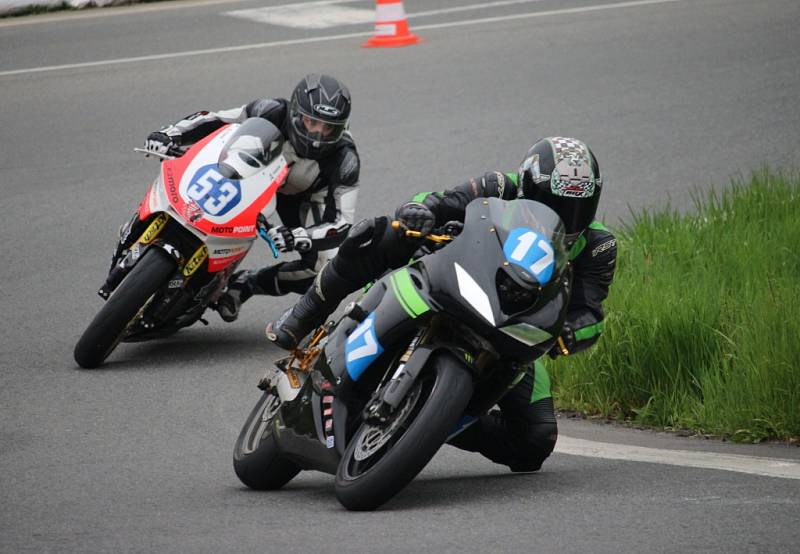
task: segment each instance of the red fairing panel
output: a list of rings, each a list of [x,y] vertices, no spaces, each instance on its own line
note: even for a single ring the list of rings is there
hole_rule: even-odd
[[[264,172],[240,181],[227,180],[217,171],[219,154],[236,127],[228,125],[209,135],[194,145],[182,157],[162,162],[163,185],[165,193],[172,207],[191,225],[205,234],[226,237],[248,238],[256,236],[256,217],[265,208],[287,176],[289,169],[285,162],[271,164]]]

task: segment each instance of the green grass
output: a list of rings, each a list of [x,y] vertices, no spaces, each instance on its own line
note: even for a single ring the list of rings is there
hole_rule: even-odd
[[[746,182],[736,182],[727,190],[694,197],[694,209],[689,216],[672,210],[635,214],[631,223],[616,231],[619,251],[616,278],[607,302],[605,331],[599,342],[590,350],[551,364],[558,408],[632,420],[648,426],[682,429],[727,437],[735,441],[756,442],[767,439],[796,440],[800,435],[800,254],[800,179],[762,171]]]

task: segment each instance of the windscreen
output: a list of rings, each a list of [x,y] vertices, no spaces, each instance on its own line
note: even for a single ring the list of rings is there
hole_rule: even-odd
[[[239,180],[244,179],[262,170],[280,154],[284,140],[280,131],[270,122],[262,118],[250,118],[245,121],[230,138],[220,154],[219,161],[220,168],[229,168],[234,174],[225,177]]]
[[[492,198],[489,202],[490,219],[494,225],[506,259],[516,274],[524,283],[539,286],[545,286],[556,276],[561,274],[568,260],[565,242],[565,226],[555,211],[541,203],[523,199],[507,202]]]

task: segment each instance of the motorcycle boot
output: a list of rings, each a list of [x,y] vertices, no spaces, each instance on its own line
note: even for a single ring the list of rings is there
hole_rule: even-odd
[[[233,275],[226,291],[219,298],[216,303],[216,309],[222,319],[226,322],[233,322],[238,318],[241,306],[246,301],[255,294],[261,294],[257,279],[257,271],[240,270]]]
[[[312,331],[324,323],[345,297],[358,288],[342,277],[334,269],[329,262],[318,274],[313,285],[303,294],[295,305],[287,310],[275,321],[268,324],[266,330],[267,338],[283,349],[290,350],[296,349],[299,343]]]

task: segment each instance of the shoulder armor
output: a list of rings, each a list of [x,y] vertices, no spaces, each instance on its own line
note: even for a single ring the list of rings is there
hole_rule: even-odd
[[[287,104],[285,100],[265,98],[255,100],[249,103],[246,107],[246,112],[249,117],[261,117],[266,119],[278,125],[282,120],[285,113]]]
[[[516,186],[513,180],[509,179],[508,175],[498,171],[487,172],[482,179],[482,183],[484,191],[483,197],[494,197],[504,199],[516,198]]]
[[[360,162],[359,157],[355,150],[346,146],[342,151],[340,158],[338,176],[338,180],[340,184],[348,186],[354,185],[358,182],[360,170]]]

